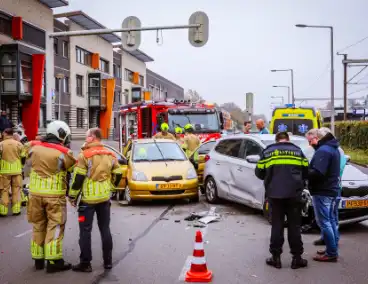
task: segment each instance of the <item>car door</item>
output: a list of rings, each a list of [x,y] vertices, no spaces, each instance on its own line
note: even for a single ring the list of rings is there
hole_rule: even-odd
[[[231,138],[220,141],[215,148],[215,151],[220,154],[216,162],[218,169],[215,177],[218,182],[218,187],[220,187],[220,191],[218,191],[218,196],[224,198],[232,200],[237,196],[233,194],[236,190],[236,183],[237,173],[234,165],[239,157],[240,152],[242,143],[242,139],[238,138]]]
[[[206,155],[211,151],[214,146],[216,142],[217,141],[209,141],[205,143],[204,143],[197,148],[189,158],[192,163],[194,166],[197,172],[198,180],[200,186],[203,185],[203,176],[205,165],[205,155]],[[198,160],[195,160],[194,157],[196,155],[198,156]]]
[[[121,164],[119,165],[122,171],[122,178],[119,184],[116,188],[117,190],[122,191],[120,190],[125,190],[127,183],[127,179],[128,165],[123,165]],[[106,148],[114,153],[119,161],[123,161],[123,160],[127,161],[128,160],[115,149],[107,145],[104,145],[105,147]]]
[[[239,168],[241,168],[243,180],[239,181],[242,183],[241,191],[241,195],[248,205],[254,208],[261,209],[263,208],[263,205],[265,193],[263,181],[257,178],[255,174],[256,163],[251,163],[246,160],[247,156],[258,155],[260,156],[263,150],[263,146],[256,141],[252,139],[247,138],[244,139],[243,150],[241,156]]]

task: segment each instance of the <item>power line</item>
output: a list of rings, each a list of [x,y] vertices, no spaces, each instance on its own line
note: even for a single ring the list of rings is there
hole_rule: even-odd
[[[368,65],[364,67],[351,78],[346,82],[348,83],[350,82],[355,78],[361,73],[368,67]]]
[[[301,94],[303,94],[308,91],[318,82],[319,82],[330,68],[330,61],[329,61],[325,68],[324,68],[322,73],[313,81],[313,83],[309,85],[306,89],[301,92]]]
[[[342,49],[337,52],[340,53],[350,48],[359,44],[367,39],[368,39],[368,36],[367,36],[363,38],[354,43],[349,45]]]
[[[354,94],[360,92],[361,92],[368,89],[368,87],[367,87],[360,89],[352,92],[347,95],[350,95]]]

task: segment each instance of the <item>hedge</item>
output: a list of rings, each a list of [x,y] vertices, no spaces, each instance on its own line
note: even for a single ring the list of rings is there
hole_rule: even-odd
[[[343,121],[341,122],[335,122],[335,134],[339,141],[341,145],[347,147],[351,149],[355,149],[368,150],[368,121]],[[326,123],[323,125],[330,128],[330,123]]]

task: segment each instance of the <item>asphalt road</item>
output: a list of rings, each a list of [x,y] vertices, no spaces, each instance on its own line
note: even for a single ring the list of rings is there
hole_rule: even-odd
[[[169,202],[142,203],[132,207],[122,206],[113,201],[112,207],[111,226],[114,243],[113,259],[115,267],[109,272],[105,273],[102,267],[101,244],[99,233],[95,222],[92,239],[93,257],[93,273],[77,273],[70,271],[57,274],[47,274],[43,271],[34,272],[29,247],[32,227],[26,222],[25,207],[21,216],[10,216],[0,220],[0,284],[48,284],[83,283],[166,284],[183,283],[185,272],[190,263],[190,256],[193,252],[194,238],[196,230],[190,222],[184,220],[190,213],[207,210],[212,207],[202,199],[200,203],[192,204],[185,201]],[[222,284],[253,283],[282,284],[286,283],[301,284],[335,283],[364,284],[368,283],[368,273],[366,266],[368,259],[368,247],[366,243],[368,232],[368,223],[359,224],[342,229],[340,248],[340,259],[338,263],[316,263],[311,260],[316,250],[312,243],[318,237],[317,233],[303,236],[305,247],[305,256],[310,262],[308,268],[295,271],[289,268],[291,260],[286,242],[283,258],[283,269],[279,270],[265,266],[265,259],[268,255],[268,250],[270,227],[260,213],[243,206],[228,203],[216,205],[216,212],[221,214],[221,220],[202,229],[205,241],[205,250],[208,267],[213,271],[213,283]],[[66,260],[74,263],[78,262],[79,253],[78,238],[78,226],[76,210],[69,207],[67,225],[64,242],[64,255]],[[76,143],[71,146],[76,152],[80,146]]]

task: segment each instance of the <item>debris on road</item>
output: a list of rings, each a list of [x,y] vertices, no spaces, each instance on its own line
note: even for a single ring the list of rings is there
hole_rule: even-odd
[[[215,213],[216,207],[211,207],[209,211],[194,212],[184,219],[186,221],[197,221],[192,225],[195,227],[203,227],[203,224],[207,225],[208,224],[214,222],[219,221],[221,217],[220,214]]]
[[[182,221],[180,220],[175,220],[175,223],[180,223]]]

